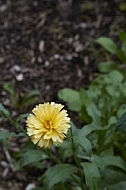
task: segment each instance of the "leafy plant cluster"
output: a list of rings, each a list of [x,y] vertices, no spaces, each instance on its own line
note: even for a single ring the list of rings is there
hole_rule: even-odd
[[[105,37],[100,37],[95,41],[99,44],[104,48],[104,54],[107,60],[98,64],[98,68],[100,72],[107,73],[105,72],[110,72],[116,69],[117,70],[121,71],[125,76],[126,74],[125,66],[126,62],[126,33],[122,31],[119,35],[118,38],[118,46],[111,38]],[[113,55],[116,60],[116,61],[111,59],[111,58]],[[107,55],[106,53],[107,50]],[[120,63],[122,64],[119,64]]]
[[[108,189],[119,189],[121,182],[125,179],[126,170],[125,166],[126,156],[125,150],[126,146],[126,135],[122,133],[116,131],[116,124],[119,117],[126,112],[126,107],[124,103],[126,102],[126,82],[122,73],[114,69],[111,73],[105,75],[101,75],[94,80],[91,84],[88,90],[82,89],[81,88],[79,92],[68,88],[60,90],[59,94],[59,98],[67,102],[68,108],[71,110],[79,113],[79,118],[84,121],[84,126],[80,129],[76,129],[74,139],[77,144],[76,151],[77,157],[79,157],[84,170],[85,178],[87,185],[91,190],[96,189],[105,189],[108,185]],[[63,152],[68,156],[69,154],[69,149],[70,148],[66,147]],[[121,177],[118,176],[123,174],[125,177]],[[83,149],[79,150],[79,145]],[[85,169],[87,164],[89,168]],[[116,182],[116,187],[114,186]],[[126,181],[124,186],[125,188]]]
[[[61,145],[58,145],[49,149],[40,149],[33,145],[28,138],[24,129],[20,125],[20,121],[28,115],[21,115],[14,121],[10,113],[1,103],[0,106],[0,111],[3,117],[7,119],[15,126],[21,130],[18,133],[6,131],[0,131],[0,139],[9,151],[8,138],[27,138],[27,140],[21,150],[12,154],[13,169],[16,171],[24,167],[32,166],[41,171],[40,181],[41,187],[34,188],[34,190],[86,190],[126,190],[126,110],[126,77],[124,67],[125,69],[126,57],[126,33],[121,33],[119,37],[121,43],[119,47],[109,38],[101,37],[96,40],[108,53],[108,60],[99,64],[98,66],[100,73],[91,83],[88,89],[82,88],[78,91],[68,88],[61,89],[58,93],[58,98],[67,103],[68,109],[76,114],[83,125],[82,127],[75,126],[75,124],[71,122],[71,128],[68,133],[67,137]],[[121,62],[118,63],[110,59],[109,53],[114,55]],[[11,95],[13,95],[12,91],[5,84],[5,87]]]

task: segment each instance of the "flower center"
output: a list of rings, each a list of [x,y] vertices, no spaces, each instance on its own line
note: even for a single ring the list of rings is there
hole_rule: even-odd
[[[46,120],[48,121],[45,121],[44,125],[47,130],[51,130],[53,127],[52,125],[52,121],[50,120]]]

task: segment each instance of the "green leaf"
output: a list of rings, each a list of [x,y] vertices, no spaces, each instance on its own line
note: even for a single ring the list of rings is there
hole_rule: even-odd
[[[91,133],[95,131],[104,131],[109,129],[111,127],[109,126],[116,123],[116,118],[114,117],[110,117],[109,122],[108,120],[108,125],[104,126],[104,127],[99,125],[96,123],[95,122],[88,125],[83,126],[83,127],[80,132],[81,132],[81,135],[86,136],[87,136]]]
[[[29,114],[30,113],[24,113],[26,114],[21,114],[17,117],[16,121],[18,122],[21,121],[21,120],[26,118]]]
[[[94,155],[91,156],[91,160],[90,161],[95,164],[96,164],[98,168],[100,168],[103,172],[105,169],[105,164],[103,160],[100,156],[92,154]]]
[[[113,71],[109,73],[109,74],[104,77],[104,81],[106,84],[119,85],[120,85],[120,84],[123,80],[123,74],[120,72],[116,70]]]
[[[0,131],[0,140],[1,140],[11,137],[17,136],[17,134],[13,132],[5,131]]]
[[[106,168],[107,167],[108,167],[112,166],[118,168],[122,170],[126,173],[126,164],[122,158],[120,157],[110,156],[106,156],[102,158],[104,160]]]
[[[97,39],[96,42],[100,44],[102,46],[109,52],[113,54],[116,54],[117,52],[117,47],[113,40],[107,37],[101,37]]]
[[[126,132],[126,113],[124,113],[119,119],[116,125],[116,130],[118,131],[122,131]]]
[[[47,158],[47,154],[46,156],[42,151],[39,150],[29,149],[27,150],[29,151],[21,153],[20,167],[23,167],[29,164],[42,160]]]
[[[79,136],[75,136],[73,137],[74,141],[74,142],[77,146],[79,149],[79,145],[80,146],[85,149],[85,151],[89,154],[91,154],[92,150],[92,147],[90,142],[86,137],[82,137],[81,134]]]
[[[28,101],[26,100],[32,97],[40,94],[40,91],[38,90],[32,90],[30,91],[26,94],[25,95],[23,99],[25,100],[23,101]]]
[[[13,132],[5,131],[0,131],[0,140],[2,140],[12,137],[20,137],[24,136],[24,133],[19,133],[17,134]]]
[[[78,170],[77,169],[75,166],[68,164],[58,164],[54,166],[49,168],[45,174],[44,182],[44,186],[46,190],[51,190],[54,185],[60,182],[64,182],[70,178],[70,174],[71,175]]]
[[[1,102],[0,104],[0,111],[4,117],[8,119],[10,117],[10,113],[2,104]]]
[[[55,190],[71,190],[71,184],[66,183],[62,182],[60,182],[56,185]],[[80,189],[73,189],[76,190],[82,190]]]
[[[62,99],[62,100],[67,102],[69,109],[73,111],[80,111],[81,105],[79,94],[80,93],[75,90],[69,88],[65,88],[61,90],[58,92],[58,98]]]
[[[92,117],[88,114],[85,106],[82,106],[80,112],[81,110],[81,115],[79,117],[83,122],[84,120],[84,123],[90,124],[92,121]]]
[[[109,168],[106,168],[105,172],[104,173],[103,180],[102,178],[102,183],[103,187],[111,187],[112,186],[123,181],[126,181],[126,175],[123,173],[122,172],[113,170]],[[122,190],[120,188],[117,190]],[[110,190],[109,188],[107,189]]]
[[[80,117],[83,121],[87,123],[91,123],[92,121],[92,117],[88,114],[87,109],[88,105],[89,107],[91,103],[91,99],[90,99],[88,94],[86,90],[81,88],[79,93],[80,95],[81,104],[82,104],[81,108],[80,112],[81,110],[81,116]]]
[[[80,99],[82,103],[83,107],[84,105],[87,112],[88,115],[87,116],[85,112],[84,114],[84,109],[82,106],[82,112],[83,116],[85,113],[86,117],[86,120],[89,121],[90,121],[90,117],[91,117],[93,121],[98,122],[100,121],[101,114],[99,110],[98,109],[98,108],[94,103],[89,97],[87,91],[84,89],[80,89]]]
[[[126,94],[126,80],[121,87],[122,95],[125,96]]]
[[[40,91],[38,90],[32,90],[26,94],[22,99],[20,103],[20,107],[22,107],[32,104],[30,103],[34,103],[36,100],[36,96],[40,94]]]
[[[31,190],[46,190],[44,188],[40,187],[36,187]]]
[[[87,107],[87,111],[90,116],[92,117],[93,121],[97,122],[95,123],[100,123],[101,114],[100,111],[99,111],[97,106],[93,103],[91,103],[90,106]]]
[[[126,48],[124,44],[122,46],[123,49],[118,49],[116,54],[119,59],[124,63],[126,62],[126,58],[125,51],[126,49],[124,48]]]
[[[107,190],[126,190],[126,181],[121,181],[123,182],[116,183],[113,185],[109,186],[109,189]]]
[[[18,94],[17,94],[9,83],[4,83],[3,87],[5,91],[6,90],[9,94],[11,98],[12,102],[12,104],[16,107],[18,104]]]
[[[122,3],[119,5],[119,9],[122,11],[126,11],[126,3]]]
[[[107,85],[106,88],[107,93],[112,97],[115,98],[119,98],[120,94],[120,91],[118,91],[118,87],[110,85]]]
[[[108,125],[106,127],[108,126],[109,129],[111,126],[112,125],[114,124],[114,126],[117,122],[117,118],[115,116],[111,116],[108,121]]]
[[[118,107],[117,116],[119,118],[124,114],[126,113],[126,104],[122,104],[120,107],[119,109]]]
[[[69,129],[67,136],[67,138],[63,141],[64,142],[56,146],[59,146],[60,150],[61,150],[62,158],[67,158],[72,156],[73,154],[73,149],[71,141],[72,143],[71,134],[70,130]],[[72,129],[72,134],[73,136],[78,135],[79,131],[79,129],[74,125],[75,124],[71,122],[71,127],[72,127],[71,131]]]
[[[101,190],[101,186],[100,183],[101,183],[99,170],[98,170],[97,166],[93,163],[87,162],[89,163],[84,162],[82,163],[81,164],[84,172],[86,184],[89,189],[92,190]]]
[[[118,64],[113,61],[109,60],[109,61],[102,62],[98,64],[98,68],[100,72],[106,73],[110,72],[114,70],[118,70],[119,68],[119,66],[117,65]]]
[[[119,38],[123,44],[124,43],[126,42],[126,32],[122,31],[121,31],[119,35]]]
[[[85,125],[81,130],[81,132],[83,136],[87,136],[88,135],[94,131],[99,130],[106,130],[102,127],[101,127],[94,123],[91,123],[93,124]]]
[[[79,93],[80,95],[80,99],[83,105],[87,107],[88,106],[90,105],[91,101],[91,100],[88,95],[87,91],[85,89],[81,88]]]
[[[11,96],[14,96],[15,94],[15,92],[12,87],[9,83],[4,83],[3,85],[3,89],[7,91]]]

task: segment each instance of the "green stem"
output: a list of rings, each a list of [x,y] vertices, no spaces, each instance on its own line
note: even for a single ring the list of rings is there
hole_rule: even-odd
[[[9,116],[8,118],[9,122],[17,128],[18,128],[26,135],[27,135],[26,131],[16,122],[14,122]]]
[[[83,190],[85,190],[84,181],[84,177],[81,165],[80,164],[80,159],[76,156],[75,152],[76,150],[74,144],[74,140],[72,130],[70,127],[71,139],[72,143],[73,155],[74,160],[79,169],[79,173],[80,179],[81,180],[80,185],[82,189]]]
[[[57,156],[55,156],[51,153],[50,149],[45,149],[43,150],[55,163],[60,164],[61,162],[55,157]]]

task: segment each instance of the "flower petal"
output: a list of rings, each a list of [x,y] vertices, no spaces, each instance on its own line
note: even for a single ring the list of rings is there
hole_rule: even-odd
[[[53,102],[49,103],[48,102],[46,103],[37,105],[33,110],[32,109],[33,114],[30,114],[27,118],[26,124],[27,128],[27,133],[30,137],[34,144],[36,144],[41,147],[48,148],[53,144],[55,144],[62,143],[64,139],[65,138],[69,128],[71,127],[70,124],[70,119],[68,116],[67,111],[63,109],[64,106],[60,104],[57,104]]]

